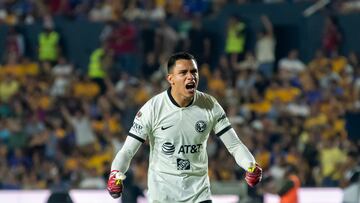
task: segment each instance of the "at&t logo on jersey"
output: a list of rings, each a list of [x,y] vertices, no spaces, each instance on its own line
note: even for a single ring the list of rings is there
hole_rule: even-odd
[[[201,120],[199,121],[197,121],[195,125],[195,130],[200,133],[205,131],[205,130],[207,126],[206,122]]]
[[[178,154],[182,153],[185,154],[191,153],[191,154],[200,152],[200,151],[202,144],[196,144],[194,145],[182,145],[179,149]]]
[[[165,142],[162,146],[162,150],[164,154],[168,155],[172,155],[173,154],[175,150],[175,146],[171,143],[169,142]]]
[[[179,159],[178,157],[177,162],[177,169],[180,170],[190,170],[190,161],[185,159]]]

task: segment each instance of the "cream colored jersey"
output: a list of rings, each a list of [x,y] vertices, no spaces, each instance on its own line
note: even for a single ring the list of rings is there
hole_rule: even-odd
[[[142,142],[148,139],[150,146],[150,152],[148,176],[148,180],[149,198],[150,202],[159,202],[163,203],[174,202],[198,202],[210,200],[211,196],[209,179],[208,174],[208,158],[206,150],[207,140],[211,131],[214,131],[217,136],[220,136],[231,128],[230,123],[223,109],[213,97],[200,91],[196,91],[193,101],[186,107],[179,107],[170,94],[170,88],[149,100],[140,110],[135,117],[133,125],[128,135]]]

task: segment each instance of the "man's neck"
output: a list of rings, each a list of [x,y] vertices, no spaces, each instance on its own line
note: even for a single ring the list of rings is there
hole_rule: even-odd
[[[179,107],[185,107],[190,105],[193,100],[193,97],[187,98],[175,93],[173,89],[171,89],[171,95]]]

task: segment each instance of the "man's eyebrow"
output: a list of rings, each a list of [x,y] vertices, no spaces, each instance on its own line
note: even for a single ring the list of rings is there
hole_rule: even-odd
[[[177,72],[185,72],[189,71],[185,68],[183,68],[176,71]]]

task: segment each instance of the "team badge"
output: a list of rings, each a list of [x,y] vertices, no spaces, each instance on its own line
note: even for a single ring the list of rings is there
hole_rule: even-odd
[[[207,126],[206,122],[201,120],[199,121],[197,121],[195,125],[195,127],[196,131],[200,133],[205,131],[205,130]]]

